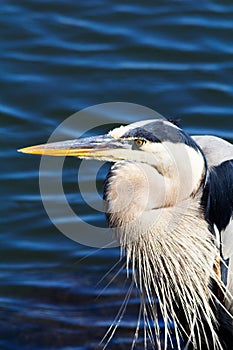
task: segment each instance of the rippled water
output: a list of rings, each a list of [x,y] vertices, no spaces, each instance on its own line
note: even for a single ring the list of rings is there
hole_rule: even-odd
[[[139,1],[126,3],[117,1],[5,1],[1,2],[1,75],[0,79],[1,143],[1,201],[0,318],[0,349],[74,349],[95,349],[117,313],[127,289],[123,270],[105,290],[118,269],[111,271],[102,282],[101,279],[118,260],[118,249],[97,250],[77,244],[64,236],[54,227],[48,218],[41,202],[38,181],[40,157],[25,156],[16,152],[19,147],[45,142],[56,126],[71,114],[85,107],[105,102],[122,101],[135,103],[150,107],[167,117],[179,117],[187,131],[195,133],[212,133],[233,141],[233,5],[228,1],[205,1],[201,3],[190,1]],[[137,294],[132,299],[119,329],[109,346],[110,349],[129,349],[137,321]],[[78,196],[76,183],[77,160],[69,160],[65,165],[64,183],[75,206]],[[103,215],[86,211],[85,216],[100,225],[104,225]],[[103,117],[107,124],[114,119],[110,115]],[[125,116],[126,122],[134,122],[134,116]],[[140,334],[138,349],[143,347]],[[104,170],[99,177],[100,184],[104,177]],[[91,162],[89,175],[93,174]]]

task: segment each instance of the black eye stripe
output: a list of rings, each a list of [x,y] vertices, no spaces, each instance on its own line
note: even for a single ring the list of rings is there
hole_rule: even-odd
[[[152,142],[161,142],[161,140],[160,140],[150,132],[142,128],[137,128],[133,130],[131,130],[122,136],[124,138],[130,137],[134,137],[139,139],[146,140]]]
[[[138,127],[134,129],[130,130],[123,135],[122,138],[134,138],[143,139],[150,142],[155,143],[159,143],[167,141],[173,143],[182,143],[196,150],[200,150],[199,146],[196,143],[185,131],[172,125],[167,125],[159,121],[160,122],[155,122],[147,124],[142,127]]]

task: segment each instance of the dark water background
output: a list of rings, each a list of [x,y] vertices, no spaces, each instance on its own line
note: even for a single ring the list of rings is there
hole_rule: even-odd
[[[103,289],[116,273],[112,271],[102,282],[98,283],[108,270],[116,263],[119,254],[118,249],[96,250],[73,242],[60,233],[51,223],[47,216],[40,199],[38,180],[39,157],[28,156],[16,153],[16,149],[28,145],[45,142],[56,126],[71,114],[85,107],[105,102],[120,101],[136,103],[155,109],[166,117],[179,117],[189,132],[214,134],[233,141],[233,5],[231,1],[165,1],[84,1],[2,0],[0,12],[1,28],[0,124],[1,136],[1,167],[0,296],[0,349],[22,350],[26,349],[39,350],[61,349],[66,350],[95,349],[119,309],[125,294],[124,271],[107,289]],[[130,349],[138,310],[136,295],[132,301],[117,333],[110,345],[109,349]],[[70,160],[66,169],[65,185],[72,193],[76,179],[73,168],[74,163]],[[103,221],[103,217],[96,214],[96,222]],[[143,349],[141,341],[136,349]],[[111,115],[105,118],[111,124]],[[127,122],[134,122],[131,116]],[[73,202],[76,197],[74,189]]]

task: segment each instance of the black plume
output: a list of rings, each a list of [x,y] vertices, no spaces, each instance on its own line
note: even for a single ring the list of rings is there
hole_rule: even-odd
[[[167,118],[167,120],[178,127],[181,127],[181,119],[179,118]]]

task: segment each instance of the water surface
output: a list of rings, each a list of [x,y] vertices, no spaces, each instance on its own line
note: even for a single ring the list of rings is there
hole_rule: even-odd
[[[210,133],[233,141],[233,5],[226,1],[206,0],[201,3],[189,1],[138,1],[126,3],[119,1],[24,1],[2,1],[1,8],[1,75],[0,79],[1,145],[0,155],[1,159],[1,214],[0,305],[1,309],[0,326],[0,348],[6,350],[36,349],[41,350],[55,349],[72,350],[95,349],[116,315],[127,289],[123,270],[105,290],[117,271],[113,270],[100,283],[101,279],[118,260],[119,254],[118,249],[96,250],[73,242],[60,233],[48,219],[40,198],[38,179],[40,158],[18,154],[15,150],[24,146],[45,142],[56,127],[67,117],[80,109],[104,102],[120,101],[140,104],[155,109],[166,117],[179,117],[188,132],[204,134]],[[129,349],[137,321],[138,297],[135,293],[119,328],[109,347],[111,349]],[[76,190],[77,160],[69,160],[65,165],[64,184],[74,205],[79,205],[79,194]],[[85,216],[98,225],[104,225],[103,214],[94,214],[85,209]],[[114,120],[109,115],[102,118],[109,124]],[[126,122],[134,122],[134,116],[126,116]],[[138,349],[143,348],[140,334]],[[104,170],[99,177],[100,184],[104,177]],[[91,162],[88,176],[92,174]]]

